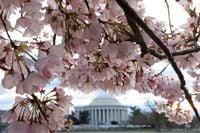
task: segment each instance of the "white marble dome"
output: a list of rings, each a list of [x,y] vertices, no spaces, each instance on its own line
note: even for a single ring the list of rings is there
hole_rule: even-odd
[[[120,106],[121,104],[119,101],[110,95],[106,94],[104,94],[99,96],[98,96],[94,99],[92,101],[89,105],[90,106]]]

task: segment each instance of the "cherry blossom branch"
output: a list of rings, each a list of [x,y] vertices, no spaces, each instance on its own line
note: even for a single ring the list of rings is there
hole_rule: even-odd
[[[134,38],[137,44],[138,43],[140,45],[141,51],[141,57],[142,57],[146,54],[148,53],[148,48],[143,38],[137,25],[131,16],[128,15],[130,14],[125,14],[129,25],[131,28],[134,34],[138,36],[135,38]]]
[[[200,46],[193,48],[179,51],[175,52],[170,53],[173,55],[171,56],[177,56],[186,55],[191,53],[195,53],[200,51],[200,47],[198,47]],[[165,57],[164,54],[163,57]]]
[[[90,9],[89,2],[86,0],[84,0],[84,2],[89,12]]]
[[[195,42],[197,42],[200,36],[200,32],[198,32],[197,36],[195,38]]]
[[[5,30],[11,45],[14,50],[18,49],[17,48],[17,47],[11,37],[8,31],[5,21],[3,19],[2,12],[0,15],[0,19]],[[31,59],[35,61],[37,61],[37,59],[36,59],[30,54],[26,51],[23,51],[29,56],[30,56]]]
[[[156,77],[163,73],[167,68],[169,65],[168,63],[160,72],[153,76],[154,77]]]
[[[53,36],[53,45],[56,45],[56,32]]]
[[[172,52],[171,54],[173,57],[178,56],[180,56],[190,54],[195,53],[200,51],[200,47],[199,46],[195,46],[197,47],[192,48],[179,51],[175,52]],[[168,57],[166,55],[157,53],[155,50],[149,48],[148,51],[149,53],[159,59],[165,59]]]
[[[169,26],[171,34],[173,34],[172,26],[171,22],[171,18],[170,15],[171,17],[170,13],[169,4],[167,0],[165,0],[166,6],[167,6],[168,18]]]
[[[155,57],[161,60],[166,58],[166,56],[159,53],[154,50],[155,49],[148,48],[148,52]]]
[[[193,30],[193,40],[196,42],[197,42],[200,35],[199,31],[198,34],[197,34],[197,30],[198,30],[200,24],[200,13],[199,13],[198,19],[197,19],[197,25],[196,26],[194,26],[194,30]],[[196,34],[197,34],[197,35]]]
[[[11,37],[9,33],[5,22],[2,15],[3,15],[3,12],[1,12],[0,17],[2,24],[5,30],[10,42],[11,45],[15,50],[17,47],[11,38]]]
[[[32,60],[36,62],[37,61],[39,60],[37,59],[27,51],[24,51]]]
[[[123,10],[126,16],[127,17],[131,17],[126,19],[129,21],[131,20],[133,21],[139,25],[149,36],[163,51],[167,57],[172,67],[176,73],[179,79],[181,84],[180,85],[180,89],[184,92],[185,96],[185,97],[192,108],[195,114],[199,121],[200,121],[200,117],[197,108],[195,106],[191,96],[188,91],[186,87],[185,88],[186,83],[183,75],[181,71],[178,67],[172,55],[169,50],[165,45],[154,33],[143,21],[137,14],[134,9],[131,8],[128,3],[124,0],[116,0],[118,4]]]
[[[40,105],[39,99],[33,94],[31,94],[32,97],[36,104],[38,108],[42,114],[45,120],[48,122],[47,116],[44,111]]]

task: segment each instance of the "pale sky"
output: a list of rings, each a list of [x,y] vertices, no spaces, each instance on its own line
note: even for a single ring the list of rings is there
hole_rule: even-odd
[[[131,90],[127,92],[127,93],[115,96],[123,105],[132,106],[137,105],[135,106],[143,107],[148,100],[159,99],[154,97],[150,94],[140,94],[133,90]],[[161,21],[166,20],[167,16],[166,3],[165,5],[164,0],[144,0],[146,3],[146,9],[149,15],[153,16]],[[72,103],[76,106],[87,105],[91,102],[92,99],[99,95],[103,93],[102,91],[94,91],[88,94],[84,94],[78,91],[68,90],[66,89],[73,97]],[[176,26],[179,25],[183,24],[186,19],[187,16],[183,13],[180,5],[175,4],[175,0],[168,0],[170,4],[171,13],[172,17],[172,24]],[[14,101],[14,97],[15,95],[14,90],[8,90],[10,91],[3,89],[1,85],[0,88],[0,109],[10,109]],[[154,66],[155,69],[159,69],[161,70],[156,70],[158,71],[162,70],[165,66],[161,63]],[[169,67],[167,68],[165,72],[167,74],[174,75],[173,70]],[[192,80],[187,74],[187,82],[190,84]],[[0,80],[1,80],[3,75],[1,71],[0,74]],[[55,84],[54,82],[53,85]]]

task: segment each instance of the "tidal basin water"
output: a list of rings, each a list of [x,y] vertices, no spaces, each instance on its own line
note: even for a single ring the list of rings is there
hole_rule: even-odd
[[[69,132],[72,133],[159,133],[155,131],[71,131],[73,132]],[[164,133],[199,133],[199,131],[172,131],[170,132],[161,132]],[[60,132],[63,133],[68,133],[66,132]]]
[[[74,131],[69,133],[137,133],[137,132],[131,131],[83,131],[85,132],[81,131]],[[140,133],[147,133],[145,132],[139,132]],[[153,132],[147,132],[150,133],[155,133]],[[68,133],[66,132],[61,132],[64,133]]]

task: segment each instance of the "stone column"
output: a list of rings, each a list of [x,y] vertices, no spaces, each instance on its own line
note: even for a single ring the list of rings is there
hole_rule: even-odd
[[[115,108],[114,111],[114,120],[117,121],[117,113]]]
[[[91,116],[90,114],[91,118],[91,124],[95,123],[94,122],[94,113],[92,108],[91,111]]]
[[[120,108],[119,113],[119,121],[122,122],[122,110]]]
[[[128,119],[128,113],[127,112],[129,111],[125,110],[124,113],[125,111],[124,115],[125,113],[125,118],[124,116],[125,121],[128,121],[129,117]]]
[[[116,118],[119,124],[119,110],[117,108],[116,111],[117,117]]]
[[[111,122],[113,118],[112,115],[112,109],[109,109],[110,121]],[[111,124],[111,123],[110,122],[110,124]]]
[[[118,112],[118,119],[120,123],[121,121],[121,109],[119,109]]]
[[[75,110],[75,117],[78,118],[78,112],[79,111]]]
[[[104,109],[105,118],[103,119],[105,120],[104,123],[108,122],[107,121],[107,109]]]
[[[103,109],[103,123],[105,123],[105,109]]]
[[[107,110],[108,112],[107,113],[108,117],[107,115],[108,119],[107,123],[109,124],[111,120],[110,111],[109,107]]]
[[[101,112],[103,110],[99,109],[99,123],[102,123],[102,120],[101,117],[102,119]]]
[[[107,112],[107,122],[105,123],[109,123],[110,121],[109,110],[108,108],[106,114]]]
[[[80,114],[80,110],[77,110],[77,117],[79,120]]]
[[[119,109],[116,109],[117,115],[117,120],[119,124]]]
[[[97,109],[97,125],[99,122],[99,109]]]
[[[91,118],[91,109],[87,109],[89,113],[89,117],[90,117],[89,123],[91,123],[92,119]]]
[[[112,109],[112,119],[113,117],[112,121],[115,121],[115,109]]]
[[[112,108],[110,111],[111,117],[111,121],[115,120],[114,119],[113,116],[114,118],[114,113]]]
[[[126,110],[123,110],[123,120],[126,121],[127,121],[126,116],[127,118],[126,114]]]
[[[120,123],[121,121],[121,109],[119,109],[118,112],[119,116],[118,117]]]
[[[94,109],[94,123],[97,124],[97,111],[98,110]]]

